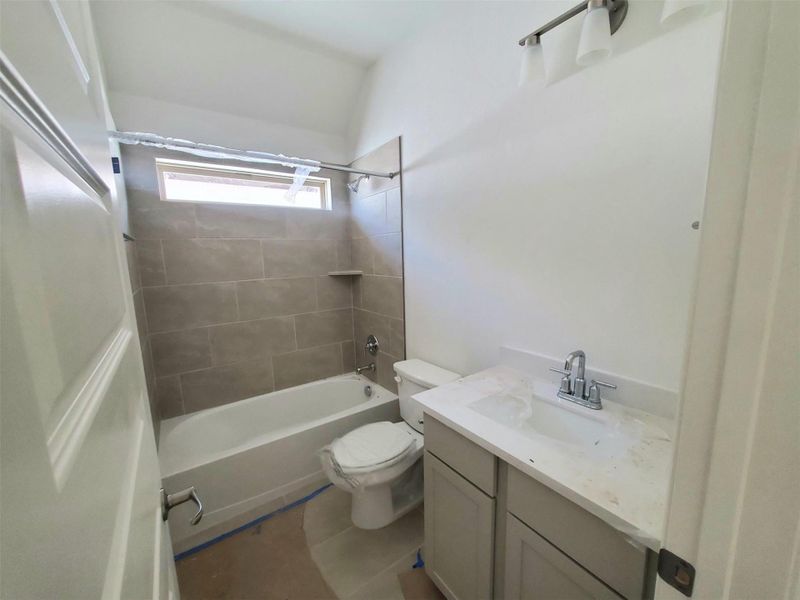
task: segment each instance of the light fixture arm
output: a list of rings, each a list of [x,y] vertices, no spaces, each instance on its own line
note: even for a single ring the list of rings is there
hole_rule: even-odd
[[[620,27],[626,16],[628,8],[628,0],[584,0],[584,1],[560,15],[536,30],[529,34],[519,40],[519,45],[524,47],[529,40],[533,40],[533,43],[540,43],[540,36],[548,32],[591,7],[604,5],[608,7],[609,13],[611,34],[613,35]]]

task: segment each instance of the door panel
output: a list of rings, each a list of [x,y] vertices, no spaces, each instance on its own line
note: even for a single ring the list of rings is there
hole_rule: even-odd
[[[104,121],[95,104],[100,78],[79,82],[81,70],[70,67],[76,56],[92,48],[84,3],[69,3],[66,14],[55,10],[52,2],[35,1],[3,4],[0,73],[0,343],[0,598],[129,598],[166,597],[176,590],[168,535],[160,514],[160,478],[125,257],[108,180],[94,165],[110,164]],[[19,57],[29,82],[6,57]],[[90,73],[97,73],[96,57],[87,56]],[[39,91],[53,103],[52,109],[41,101]],[[74,49],[66,42],[74,35]]]
[[[590,600],[595,599],[618,600],[622,598],[596,578],[512,515],[508,513],[506,545],[506,565],[504,589],[508,600]]]
[[[478,600],[491,598],[493,562],[495,501],[427,451],[424,458],[425,500],[425,550],[426,570],[439,589],[451,600]]]

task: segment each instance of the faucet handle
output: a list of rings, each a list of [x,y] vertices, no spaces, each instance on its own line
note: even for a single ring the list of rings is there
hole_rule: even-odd
[[[602,400],[599,387],[604,387],[610,389],[617,389],[617,386],[614,384],[592,379],[589,387],[587,400],[589,401],[591,408],[596,408],[598,409],[602,407]]]
[[[592,379],[590,383],[590,387],[597,387],[595,386],[604,387],[610,389],[617,389],[617,385],[610,383],[605,382],[598,380]]]
[[[572,393],[572,388],[570,376],[571,376],[571,371],[563,369],[551,367],[549,370],[563,375],[560,382],[559,392],[569,395]]]

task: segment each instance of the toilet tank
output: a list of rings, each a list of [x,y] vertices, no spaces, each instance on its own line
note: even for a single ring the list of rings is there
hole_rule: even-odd
[[[424,391],[459,379],[461,375],[441,368],[437,366],[418,359],[411,359],[394,363],[395,379],[398,384],[398,394],[401,415],[405,422],[420,433],[424,433],[422,406],[412,398],[413,395]]]

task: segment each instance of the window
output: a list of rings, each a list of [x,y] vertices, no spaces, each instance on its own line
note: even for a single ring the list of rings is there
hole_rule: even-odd
[[[183,202],[205,202],[305,208],[331,210],[330,179],[308,176],[293,198],[288,193],[294,181],[294,174],[208,163],[199,163],[158,158],[156,164],[161,200]]]

